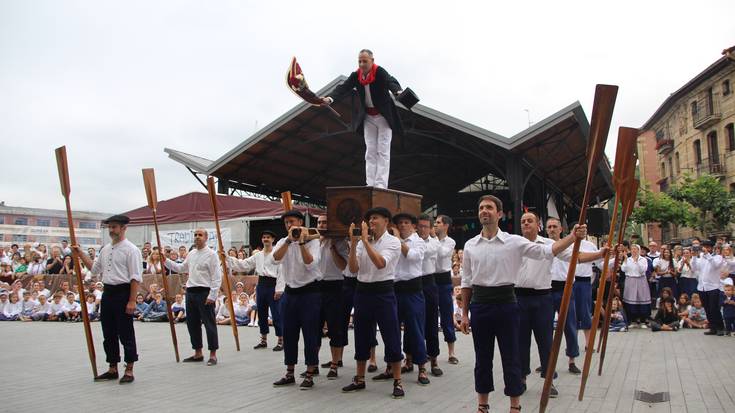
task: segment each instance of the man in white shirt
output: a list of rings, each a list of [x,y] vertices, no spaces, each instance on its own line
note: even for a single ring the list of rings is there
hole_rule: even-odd
[[[597,248],[595,244],[583,238],[580,244],[580,253],[595,254],[597,258],[592,261],[579,261],[576,267],[575,274],[575,281],[573,285],[573,291],[575,298],[575,311],[577,318],[577,327],[580,332],[581,330],[587,343],[592,322],[592,289],[593,261],[599,268],[602,264],[600,259],[604,254],[604,250]]]
[[[321,295],[320,326],[326,323],[328,333],[331,356],[331,360],[321,366],[330,369],[326,377],[330,380],[338,379],[338,368],[342,362],[342,356],[347,330],[343,329],[343,289],[344,277],[343,273],[347,266],[347,257],[350,249],[344,239],[332,239],[320,236],[320,270],[323,277],[320,283]],[[328,231],[327,215],[318,216],[317,229],[322,233]]]
[[[724,323],[721,312],[720,291],[720,276],[723,266],[724,261],[722,255],[716,255],[712,254],[713,244],[711,240],[706,239],[701,242],[701,248],[698,248],[692,261],[692,268],[699,272],[701,290],[700,294],[709,323],[709,330],[703,334],[710,335],[725,336]],[[693,246],[700,246],[700,240],[694,240]]]
[[[424,333],[426,341],[426,346],[427,354],[430,360],[430,373],[437,377],[443,375],[443,371],[438,366],[437,358],[440,353],[439,340],[438,336],[439,332],[439,298],[438,289],[436,281],[437,263],[438,252],[441,245],[437,238],[431,236],[432,222],[431,217],[423,213],[418,219],[417,234],[426,243],[426,249],[422,263],[422,284],[425,303],[425,326]],[[411,365],[407,368],[411,371]]]
[[[136,304],[136,296],[142,277],[142,261],[140,252],[134,244],[125,238],[129,218],[124,215],[115,215],[102,222],[108,226],[108,232],[112,242],[102,248],[94,262],[86,255],[78,245],[72,246],[77,254],[94,275],[100,275],[105,286],[100,308],[102,329],[104,339],[103,343],[109,370],[95,378],[95,381],[116,380],[119,375],[117,366],[120,361],[120,350],[118,341],[123,345],[126,366],[124,374],[120,379],[120,384],[130,383],[134,381],[133,366],[138,359],[133,322],[133,315]]]
[[[370,348],[375,338],[375,324],[379,327],[385,350],[385,362],[391,364],[390,368],[393,375],[393,398],[403,398],[404,392],[401,382],[401,372],[400,363],[402,359],[400,331],[394,287],[395,273],[401,251],[401,241],[386,231],[392,214],[384,207],[376,207],[368,210],[358,232],[353,223],[350,227],[350,249],[348,263],[349,270],[353,273],[357,273],[357,285],[354,300],[354,314],[355,358],[357,362],[356,375],[350,385],[343,387],[342,392],[353,392],[365,389],[365,374],[367,361],[370,357]]]
[[[278,288],[282,279],[280,266],[273,263],[270,257],[273,250],[273,244],[278,236],[272,231],[266,230],[261,233],[261,240],[264,250],[256,252],[248,258],[241,260],[234,257],[228,257],[229,264],[233,271],[248,273],[254,270],[259,279],[256,288],[256,302],[258,317],[258,324],[261,336],[259,342],[253,347],[255,350],[268,348],[267,339],[269,332],[268,317],[270,312],[277,339],[277,344],[272,351],[283,351],[283,342],[281,308],[281,298],[284,287]]]
[[[194,231],[194,239],[195,249],[189,253],[183,263],[177,263],[165,257],[164,265],[169,269],[177,273],[188,273],[185,302],[186,322],[194,355],[184,359],[183,362],[199,362],[203,361],[202,323],[206,332],[208,348],[210,353],[207,365],[211,366],[217,364],[218,335],[214,309],[217,297],[222,281],[222,272],[219,259],[216,252],[207,245],[208,233],[204,228],[199,228]]]
[[[454,322],[454,306],[455,300],[453,292],[453,285],[451,276],[452,266],[452,257],[455,251],[456,243],[448,234],[449,229],[452,224],[452,219],[445,215],[438,215],[435,221],[434,228],[434,232],[439,243],[439,247],[437,252],[436,271],[435,280],[437,285],[439,313],[441,321],[441,327],[444,339],[448,347],[448,363],[457,365],[459,361],[455,354],[454,345],[456,341],[456,336]]]
[[[426,345],[424,336],[425,320],[425,305],[422,284],[422,265],[427,243],[419,237],[415,230],[415,226],[418,222],[416,217],[407,213],[399,213],[393,217],[394,228],[390,228],[392,235],[398,237],[401,243],[401,252],[396,269],[394,288],[397,302],[398,319],[403,325],[404,332],[403,339],[403,347],[406,358],[406,366],[402,368],[402,373],[413,372],[413,363],[418,364],[419,368],[417,381],[421,386],[430,384],[426,371],[425,364],[427,360]],[[376,377],[383,380],[388,380],[394,378],[389,363],[385,372]]]
[[[313,377],[318,367],[318,355],[321,337],[320,315],[321,295],[318,282],[323,278],[319,268],[320,255],[319,241],[315,239],[308,241],[308,228],[303,227],[305,219],[302,213],[292,209],[281,216],[289,236],[278,241],[270,258],[273,263],[280,266],[286,285],[281,309],[284,323],[283,334],[284,362],[287,367],[287,371],[284,377],[272,384],[277,387],[295,384],[294,367],[298,360],[298,350],[299,334],[302,333],[304,338],[304,353],[307,369],[304,379],[300,385],[300,389],[307,390],[313,388]]]
[[[498,228],[498,222],[502,215],[502,201],[493,195],[484,195],[478,201],[478,216],[482,229],[480,234],[466,242],[463,255],[462,298],[465,305],[462,311],[461,332],[469,334],[471,324],[475,353],[475,389],[478,399],[478,410],[487,412],[489,393],[494,390],[492,368],[495,340],[497,339],[501,355],[505,387],[504,392],[510,399],[510,410],[520,411],[520,395],[526,390],[522,380],[518,334],[520,319],[520,311],[514,292],[523,257],[538,259],[550,259],[574,243],[575,237],[583,239],[586,235],[586,226],[576,227],[572,234],[550,245],[534,243],[520,236],[505,233]]]

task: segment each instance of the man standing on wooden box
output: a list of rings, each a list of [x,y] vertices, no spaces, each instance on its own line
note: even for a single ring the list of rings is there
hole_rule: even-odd
[[[329,105],[339,98],[356,89],[360,98],[359,112],[353,121],[357,127],[362,123],[366,149],[366,185],[384,189],[388,188],[390,164],[390,152],[393,133],[402,134],[402,128],[396,107],[389,93],[397,95],[402,92],[399,82],[394,78],[383,68],[375,64],[372,51],[364,49],[359,52],[358,59],[359,68],[349,76],[347,80],[337,86],[331,96],[322,98],[324,104]]]

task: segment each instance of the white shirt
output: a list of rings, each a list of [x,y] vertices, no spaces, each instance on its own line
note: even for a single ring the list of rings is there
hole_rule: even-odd
[[[3,313],[6,317],[10,317],[18,315],[20,315],[22,311],[22,302],[18,301],[12,304],[9,300],[3,311]]]
[[[538,259],[523,257],[515,286],[521,288],[530,288],[540,290],[550,289],[552,277],[552,266],[554,262],[558,261],[565,265],[568,270],[568,261],[571,256],[572,248],[568,248],[563,251],[557,257]],[[553,245],[554,240],[537,235],[536,239],[530,242],[543,245]],[[563,275],[563,280],[566,280],[567,273],[565,271]]]
[[[322,241],[320,239],[320,252],[321,256],[320,263],[320,269],[324,281],[336,281],[344,279],[343,271],[337,267],[332,255],[331,246],[335,245],[338,253],[346,260],[348,259],[349,247],[344,239],[326,239]]]
[[[40,262],[37,263],[33,262],[28,265],[27,273],[30,275],[39,275],[44,273],[46,269],[44,263]]]
[[[287,251],[281,260],[276,261],[272,252],[267,259],[275,265],[280,265],[284,280],[287,286],[294,288],[299,288],[323,278],[319,268],[320,256],[320,249],[319,240],[312,240],[307,242],[304,246],[311,255],[313,259],[310,264],[305,264],[303,260],[298,242],[293,242],[287,246]],[[274,252],[287,242],[287,238],[281,238],[274,247]]]
[[[660,257],[654,259],[652,264],[654,268],[655,271],[657,267],[658,269],[659,270],[665,272],[662,274],[657,274],[657,276],[669,278],[673,277],[673,275],[669,272],[668,272],[670,265],[670,264],[669,260],[666,260]]]
[[[376,251],[378,255],[382,256],[386,264],[382,269],[378,269],[373,263],[368,255],[362,240],[358,241],[356,248],[356,256],[359,268],[357,276],[359,282],[370,283],[395,280],[395,272],[401,253],[401,244],[399,239],[386,231],[380,238],[372,241],[371,245]]]
[[[66,311],[68,311],[67,306],[68,301],[64,299],[62,299],[58,304],[54,302],[50,302],[47,314],[57,315],[62,313]]]
[[[722,255],[712,255],[708,253],[701,253],[699,257],[695,256],[692,260],[692,266],[697,272],[699,276],[699,284],[698,289],[705,291],[710,291],[719,289],[720,285],[720,276],[724,261]]]
[[[66,306],[68,311],[76,312],[80,312],[81,310],[81,306],[79,302],[73,301],[69,302],[67,299],[67,303]]]
[[[439,243],[437,254],[436,270],[438,273],[451,272],[452,266],[452,257],[456,246],[456,242],[451,237],[446,236],[442,239],[436,238]]]
[[[195,287],[202,287],[209,288],[210,292],[207,298],[213,301],[217,298],[217,293],[220,288],[222,281],[222,272],[220,262],[216,252],[207,246],[201,249],[194,249],[188,253],[184,262],[180,264],[168,259],[164,262],[166,267],[178,273],[188,273],[188,279],[186,283],[186,288]]]
[[[44,295],[48,298],[50,295],[50,290],[49,290],[45,288],[44,289],[39,291],[39,295]]]
[[[693,271],[691,265],[691,257],[688,265],[684,262],[684,258],[682,258],[675,262],[675,266],[680,275],[681,278],[697,278]]]
[[[427,247],[427,243],[417,235],[414,231],[404,242],[409,249],[405,257],[401,251],[396,268],[395,281],[407,281],[422,276],[422,265]]]
[[[422,275],[426,275],[433,274],[437,272],[437,261],[438,251],[441,245],[436,238],[429,237],[423,240],[426,245],[426,249],[422,263]]]
[[[43,304],[40,304],[40,302],[37,302],[33,309],[33,314],[50,314],[49,310],[50,308],[50,304],[47,300],[47,302]]]
[[[575,276],[582,277],[591,278],[593,274],[593,262],[595,262],[601,266],[601,260],[597,260],[584,263],[578,262],[575,269]],[[580,245],[579,252],[593,253],[598,252],[597,247],[592,242],[582,239]]]
[[[646,273],[648,269],[648,260],[644,257],[640,255],[636,261],[632,256],[627,258],[621,266],[621,270],[625,273],[626,277],[634,278],[645,277]]]
[[[534,243],[520,236],[506,233],[499,229],[493,238],[488,239],[479,234],[465,243],[462,267],[463,271],[461,283],[462,288],[470,288],[474,285],[490,287],[498,286],[513,285],[517,282],[518,274],[521,267],[523,257],[538,259],[551,259],[553,256],[552,245]]]
[[[91,271],[94,275],[102,275],[102,281],[104,284],[115,285],[125,284],[135,280],[142,283],[142,258],[140,252],[133,243],[126,239],[115,244],[109,243],[102,248],[94,262]]]

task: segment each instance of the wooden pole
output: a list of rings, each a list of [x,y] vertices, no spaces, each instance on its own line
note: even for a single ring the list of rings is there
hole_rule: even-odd
[[[611,292],[606,303],[606,313],[605,322],[603,326],[602,339],[602,346],[600,352],[600,360],[598,370],[598,377],[602,372],[606,351],[607,339],[609,331],[611,307],[612,307],[612,297],[614,294],[616,277],[613,277],[611,284]],[[633,184],[629,186],[629,191],[626,198],[626,204],[623,208],[623,215],[621,221],[621,231],[619,237],[619,243],[621,243],[624,237],[625,227],[627,223],[627,220],[631,213],[635,203],[638,188],[640,184],[639,180],[635,180]],[[616,262],[616,275],[618,270],[622,264],[621,262]]]
[[[177,364],[180,360],[176,332],[174,322],[174,316],[171,308],[173,299],[171,295],[165,262],[166,258],[164,254],[163,245],[161,244],[157,218],[157,195],[154,168],[147,168],[142,170],[145,189],[148,205],[152,212],[157,244],[159,249],[159,254],[161,259],[162,275],[162,279],[166,303],[167,314],[175,357]]]
[[[282,203],[284,207],[285,212],[291,211],[293,209],[291,191],[281,192],[282,199]]]
[[[93,340],[89,316],[86,301],[86,292],[84,288],[83,278],[78,254],[72,248],[72,259],[78,285],[83,324],[89,359],[92,369],[93,377],[97,377],[96,355]],[[66,150],[65,145],[56,149],[55,152],[62,195],[65,199],[66,212],[71,245],[78,245],[75,236],[74,224],[70,202],[70,183]]]
[[[629,169],[634,167],[633,160],[633,153],[637,136],[637,129],[620,127],[619,130],[613,176],[613,181],[616,193],[613,210],[613,214],[610,226],[607,242],[608,249],[604,255],[603,266],[599,280],[592,322],[587,342],[581,383],[578,397],[579,401],[583,400],[587,380],[589,373],[597,328],[600,318],[602,303],[604,296],[610,256],[615,232],[620,201],[625,190],[625,186],[628,182],[627,178],[631,175]]]
[[[224,286],[226,290],[227,303],[230,316],[232,329],[237,351],[240,351],[240,345],[239,338],[232,297],[232,292],[227,265],[227,258],[224,249],[219,222],[218,215],[217,196],[213,177],[209,176],[207,179],[207,187],[212,207],[218,244],[218,253],[222,266]]]
[[[582,225],[586,220],[586,214],[589,201],[591,197],[593,179],[598,168],[604,149],[615,103],[618,87],[610,85],[597,85],[596,88],[590,127],[590,133],[586,156],[588,162],[585,189],[578,222]],[[544,413],[547,406],[561,342],[569,307],[581,240],[576,238],[573,248],[558,317],[556,329],[554,336],[539,407],[540,413]]]

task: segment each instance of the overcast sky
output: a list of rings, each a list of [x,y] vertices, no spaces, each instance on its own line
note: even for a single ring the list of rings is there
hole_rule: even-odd
[[[52,1],[0,0],[0,138],[2,143],[0,199],[13,206],[63,208],[52,149],[65,144],[69,153],[73,209],[119,213],[146,204],[140,168],[155,167],[160,200],[203,189],[183,166],[169,159],[162,148],[170,147],[214,160],[299,102],[283,83],[291,56],[297,56],[314,91],[337,76],[355,70],[358,49],[372,48],[377,63],[387,68],[400,82],[416,91],[423,104],[508,137],[528,127],[526,108],[536,122],[579,99],[590,117],[595,83],[612,83],[620,86],[607,152],[612,161],[617,126],[641,126],[666,97],[721,56],[721,50],[735,44],[735,1],[508,2],[382,1],[361,2],[131,1]]]

